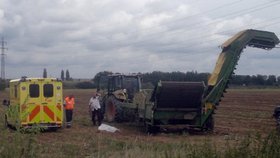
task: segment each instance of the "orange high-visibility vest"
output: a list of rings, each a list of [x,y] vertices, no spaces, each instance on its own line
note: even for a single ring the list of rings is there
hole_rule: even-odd
[[[74,104],[75,104],[74,98],[70,99],[70,97],[66,97],[65,100],[65,109],[68,110],[72,110],[74,108]]]

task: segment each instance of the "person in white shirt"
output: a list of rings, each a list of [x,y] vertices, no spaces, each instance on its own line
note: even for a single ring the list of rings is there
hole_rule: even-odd
[[[98,126],[100,126],[102,121],[101,110],[100,102],[99,99],[100,95],[96,92],[94,92],[92,97],[90,98],[89,103],[89,110],[91,111],[91,115],[92,119],[91,117],[94,127],[96,124],[96,117],[97,115]]]

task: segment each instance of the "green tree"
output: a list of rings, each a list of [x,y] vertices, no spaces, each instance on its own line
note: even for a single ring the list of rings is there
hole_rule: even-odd
[[[0,80],[0,91],[5,90],[6,87],[5,80],[1,79]]]
[[[64,81],[65,79],[64,74],[64,70],[61,70],[61,80]]]
[[[250,84],[251,82],[251,76],[250,75],[246,75],[244,79],[244,83],[246,86]]]
[[[278,85],[280,85],[280,75],[279,77],[278,75],[277,80]]]
[[[69,81],[70,79],[70,74],[67,68],[66,73],[66,80]]]
[[[269,75],[266,81],[266,84],[272,86],[272,85],[276,85],[277,81],[276,76],[274,75]]]
[[[43,78],[47,78],[47,72],[46,68],[44,68],[43,73]]]

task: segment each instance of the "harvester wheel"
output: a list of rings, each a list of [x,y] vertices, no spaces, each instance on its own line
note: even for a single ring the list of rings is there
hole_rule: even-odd
[[[7,115],[4,115],[4,128],[11,128],[13,127],[9,124]]]
[[[276,124],[277,127],[276,128],[279,133],[280,131],[280,113],[277,113],[275,119],[276,117],[277,126]]]
[[[8,126],[7,116],[5,114],[4,116],[4,128],[7,128]]]
[[[159,127],[148,124],[145,124],[145,132],[148,134],[155,134],[159,132]]]
[[[210,116],[207,121],[205,125],[206,132],[207,131],[212,132],[214,129],[214,120],[213,116]]]

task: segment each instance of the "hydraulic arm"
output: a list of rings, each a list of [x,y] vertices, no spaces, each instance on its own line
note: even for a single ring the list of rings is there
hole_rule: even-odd
[[[230,78],[234,71],[243,49],[247,46],[259,48],[269,50],[273,48],[278,44],[279,44],[279,40],[275,34],[271,32],[256,30],[248,29],[250,30],[245,30],[238,33],[234,36],[222,44],[222,50],[217,61],[215,68],[210,77],[208,81],[206,93],[204,97],[203,103],[205,107],[205,115],[209,110],[211,112],[215,107],[215,106],[219,104],[220,100],[228,85]],[[208,119],[206,117],[204,120]]]

